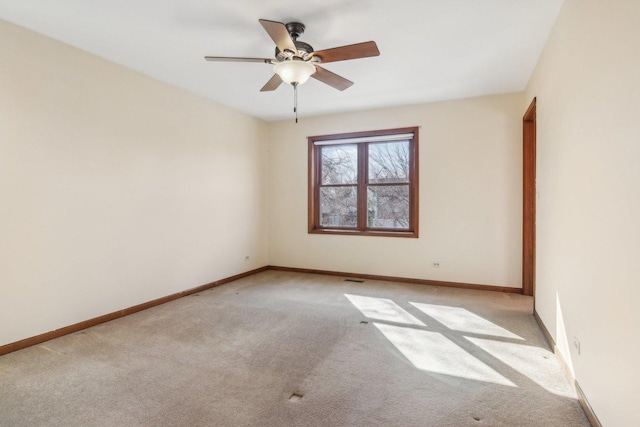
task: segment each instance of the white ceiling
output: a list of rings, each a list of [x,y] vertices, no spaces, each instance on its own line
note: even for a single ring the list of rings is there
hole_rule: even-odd
[[[283,22],[299,21],[307,25],[306,33],[299,38],[319,50],[373,40],[378,44],[381,56],[326,64],[326,68],[356,83],[343,93],[312,79],[299,88],[299,117],[519,91],[523,90],[534,68],[563,0],[328,0],[320,2],[285,0],[0,0],[0,17],[143,73],[265,120],[292,119],[293,90],[285,84],[273,92],[258,92],[273,74],[271,65],[254,63],[214,63],[203,60],[204,55],[273,58],[275,45],[258,22],[260,18]]]

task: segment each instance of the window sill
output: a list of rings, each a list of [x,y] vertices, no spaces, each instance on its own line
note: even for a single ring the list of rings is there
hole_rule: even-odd
[[[418,234],[417,231],[402,231],[380,230],[367,230],[365,231],[359,230],[339,229],[321,228],[309,229],[308,234],[340,235],[373,236],[380,237],[389,237],[412,238],[418,238]]]

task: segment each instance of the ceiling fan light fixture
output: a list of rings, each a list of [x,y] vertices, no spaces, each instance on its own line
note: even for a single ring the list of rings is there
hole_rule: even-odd
[[[288,60],[276,64],[274,67],[274,71],[285,83],[293,85],[300,85],[306,82],[312,74],[316,73],[316,69],[314,65],[308,62],[300,60]]]

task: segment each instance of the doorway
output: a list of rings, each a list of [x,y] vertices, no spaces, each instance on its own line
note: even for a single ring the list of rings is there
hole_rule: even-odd
[[[524,295],[535,296],[536,233],[536,98],[534,98],[523,117],[523,239],[522,262],[522,292]]]

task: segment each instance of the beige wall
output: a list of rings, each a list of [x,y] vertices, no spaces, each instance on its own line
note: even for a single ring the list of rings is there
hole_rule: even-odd
[[[264,141],[265,123],[0,20],[0,196],[0,345],[9,343],[262,266],[267,265],[266,205],[267,145]]]
[[[269,242],[270,264],[289,267],[306,268],[513,287],[521,287],[521,116],[522,94],[510,94],[312,118],[302,118],[297,125],[293,119],[270,124],[270,161]],[[420,239],[377,237],[311,235],[307,233],[307,136],[420,125]],[[430,267],[433,261],[440,262],[441,268]]]
[[[536,308],[558,343],[601,422],[606,426],[640,425],[637,399],[640,394],[640,284],[636,267],[640,259],[640,139],[638,129],[640,114],[640,31],[640,3],[636,0],[566,0],[527,90],[525,104],[537,95],[538,157],[538,246]],[[573,346],[574,336],[581,342],[581,354]]]
[[[640,425],[635,399],[640,393],[640,333],[640,287],[632,269],[639,259],[640,213],[640,142],[638,137],[640,48],[638,43],[639,1],[567,0],[524,95],[512,94],[313,118],[267,124],[0,20],[0,319],[0,345],[5,344],[268,264],[514,287],[520,287],[521,201],[521,118],[532,97],[538,96],[538,249],[536,306],[600,419],[607,426]],[[420,239],[307,235],[307,136],[420,125]],[[581,341],[581,355],[572,345],[574,336]],[[429,266],[434,260],[442,264],[438,270]]]

